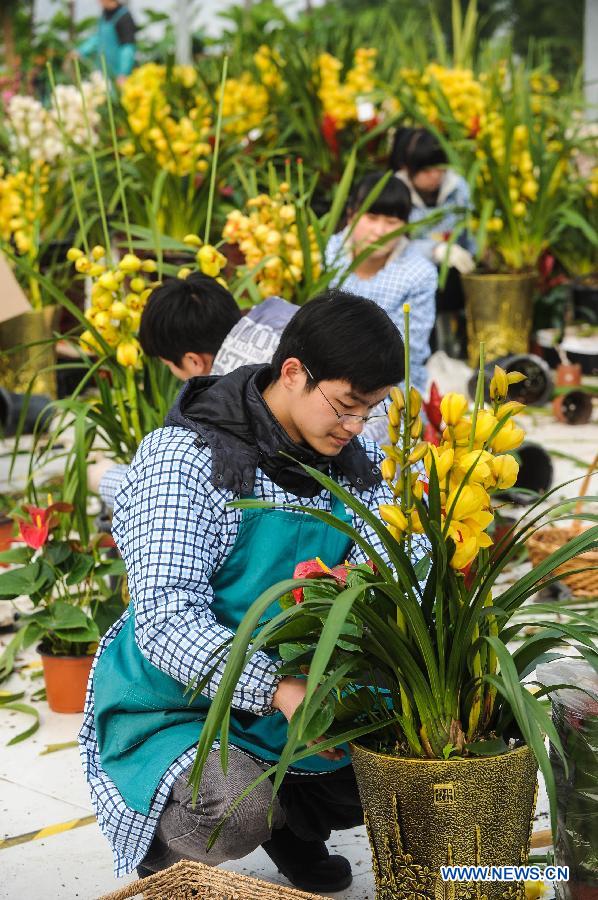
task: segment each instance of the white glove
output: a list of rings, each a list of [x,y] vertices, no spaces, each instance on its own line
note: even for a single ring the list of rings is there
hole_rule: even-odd
[[[432,254],[433,261],[439,266],[447,259],[449,267],[454,268],[462,274],[470,274],[475,268],[475,262],[471,254],[457,243],[451,244],[443,241],[437,244],[434,248]]]

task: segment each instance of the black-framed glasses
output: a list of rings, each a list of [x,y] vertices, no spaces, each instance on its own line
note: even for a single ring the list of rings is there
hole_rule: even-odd
[[[332,403],[322,390],[314,377],[306,365],[302,363],[303,367],[311,380],[316,383],[315,385],[334,413],[339,423],[344,424],[365,424],[372,421],[385,418],[385,414],[373,414],[365,416],[354,414],[340,414]]]

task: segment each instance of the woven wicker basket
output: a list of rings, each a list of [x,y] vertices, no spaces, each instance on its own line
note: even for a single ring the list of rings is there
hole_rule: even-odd
[[[99,900],[124,900],[138,897],[147,900],[323,900],[322,895],[308,894],[298,890],[270,883],[196,862],[184,860],[173,866],[102,897]]]
[[[573,558],[559,567],[554,571],[569,588],[574,596],[587,597],[598,597],[598,568],[588,570],[570,575],[566,574],[584,567],[598,567],[598,550],[592,550]],[[538,565],[552,553],[564,545],[571,539],[579,535],[583,528],[577,519],[570,527],[554,527],[548,526],[538,530],[528,538],[526,544],[531,562],[534,567]],[[582,484],[578,501],[575,511],[579,513],[583,504],[583,500],[588,490],[591,478],[598,465],[598,454],[590,466]]]

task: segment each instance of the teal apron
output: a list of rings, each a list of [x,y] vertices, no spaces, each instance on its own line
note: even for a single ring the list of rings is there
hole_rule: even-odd
[[[134,636],[133,605],[124,626],[99,657],[94,674],[95,721],[101,764],[130,808],[147,815],[152,799],[165,772],[178,757],[197,742],[211,701],[201,695],[190,704],[186,687],[151,664],[138,649]],[[277,509],[269,510],[244,510],[233,550],[210,581],[215,595],[211,608],[219,622],[236,631],[248,609],[261,593],[279,581],[291,577],[297,563],[319,556],[331,566],[343,563],[349,551],[352,542],[338,530],[306,514]],[[287,719],[279,712],[264,717],[233,709],[230,721],[230,743],[268,762],[277,762],[287,739]],[[296,763],[296,769],[308,772],[329,772],[349,764],[349,757],[336,761],[314,756]],[[340,519],[350,523],[351,518],[340,501],[334,497],[332,511]],[[270,618],[281,610],[276,601],[268,610],[264,618]]]
[[[123,67],[121,63],[122,46],[119,40],[115,24],[127,13],[126,7],[121,7],[109,20],[102,15],[98,23],[97,42],[97,59],[96,63],[100,72],[102,67],[100,58],[105,57],[108,74],[113,77],[123,74],[129,74],[132,67],[132,59]],[[121,71],[122,68],[129,71]]]

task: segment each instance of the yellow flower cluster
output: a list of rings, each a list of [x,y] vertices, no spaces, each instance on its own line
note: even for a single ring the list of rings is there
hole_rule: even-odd
[[[446,393],[441,402],[441,411],[445,427],[438,447],[420,440],[424,425],[419,415],[422,403],[420,394],[411,387],[407,413],[405,397],[399,388],[392,388],[389,415],[389,432],[390,444],[383,447],[386,454],[381,473],[391,487],[397,503],[380,506],[380,513],[395,538],[401,541],[410,534],[424,532],[413,498],[421,499],[431,472],[434,468],[440,485],[441,525],[455,546],[450,563],[455,570],[464,569],[475,559],[481,549],[491,546],[492,542],[486,531],[493,520],[490,497],[493,492],[508,489],[516,483],[519,465],[509,451],[516,449],[524,439],[524,431],[512,421],[512,417],[523,410],[523,404],[507,400],[509,385],[523,380],[524,376],[517,372],[507,373],[497,365],[490,387],[491,409],[480,408],[470,415],[467,397],[456,393]],[[422,459],[427,477],[421,472]]]
[[[249,72],[245,72],[238,78],[226,79],[222,106],[223,118],[223,131],[229,134],[244,136],[254,129],[261,128],[269,111],[269,97],[267,89],[261,84],[257,83]],[[216,100],[220,100],[220,87],[216,92]]]
[[[598,200],[598,166],[593,168],[588,181],[588,190],[590,194],[593,198]]]
[[[402,68],[400,74],[407,86],[414,102],[430,123],[436,127],[442,128],[442,115],[438,94],[439,90],[448,105],[454,119],[463,126],[467,134],[476,134],[479,120],[485,108],[484,91],[482,84],[476,78],[471,69],[448,68],[437,63],[429,63],[422,72],[416,69]]]
[[[157,272],[157,262],[152,259],[141,260],[132,253],[125,254],[114,267],[109,264],[105,247],[97,245],[86,256],[79,248],[71,247],[66,256],[73,263],[77,272],[90,278],[92,282],[91,306],[85,313],[86,318],[107,345],[115,351],[116,361],[125,368],[139,365],[141,350],[137,337],[142,311],[153,289],[157,286],[156,282],[148,282],[145,276]],[[80,337],[80,345],[85,352],[103,354],[105,349],[92,330],[85,330]]]
[[[293,298],[297,286],[304,278],[305,262],[298,231],[296,208],[287,183],[282,183],[274,196],[262,194],[247,201],[247,213],[237,209],[229,214],[223,232],[223,238],[233,244],[237,244],[244,255],[248,271],[259,267],[253,276],[262,297],[276,295],[289,299]],[[310,247],[310,259],[313,277],[318,278],[321,271],[322,262],[313,227],[308,225],[307,234]]]
[[[13,173],[5,173],[0,166],[0,239],[8,243],[13,242],[18,254],[25,255],[35,251],[35,235],[44,217],[44,197],[48,191],[48,164],[37,165],[30,170],[21,169]]]
[[[210,244],[204,244],[200,238],[194,234],[188,234],[183,239],[184,243],[196,249],[195,259],[198,267],[201,272],[215,279],[226,288],[227,285],[223,278],[219,277],[220,273],[225,266],[227,261],[225,256],[217,250],[217,248]],[[178,270],[177,277],[185,279],[191,274],[193,270],[187,266]]]
[[[160,167],[173,174],[182,176],[207,170],[212,149],[208,139],[212,123],[209,104],[204,96],[193,92],[198,75],[191,66],[174,66],[169,73],[166,66],[153,63],[148,63],[135,69],[125,82],[122,89],[122,103],[127,113],[129,126],[145,151],[154,156]],[[169,89],[180,93],[180,101],[185,113],[176,118],[172,113],[172,105],[167,95],[167,75],[169,79]],[[129,141],[121,149],[126,156],[134,152],[134,145]]]
[[[511,208],[514,216],[519,219],[525,216],[528,203],[535,201],[538,193],[538,185],[530,149],[530,137],[527,126],[522,124],[516,125],[509,136],[506,134],[504,118],[498,113],[490,111],[483,116],[480,132],[480,142],[477,155],[481,162],[478,178],[478,185],[482,190],[486,184],[492,183],[492,177],[488,164],[486,147],[490,150],[491,157],[500,167],[505,165],[507,150],[509,153],[509,164],[508,185]],[[489,231],[500,231],[503,224],[501,218],[491,218],[488,224]]]
[[[341,82],[342,61],[328,53],[319,54],[317,61],[319,84],[317,92],[323,108],[324,115],[333,119],[338,129],[345,127],[348,123],[359,119],[357,102],[373,92],[375,86],[374,73],[377,51],[373,48],[359,48],[355,51],[353,66],[347,73],[344,83]]]
[[[283,64],[282,60],[278,52],[267,45],[263,44],[258,49],[254,55],[254,62],[259,72],[262,83],[269,91],[280,94],[284,89],[284,82],[281,75],[280,70]]]

